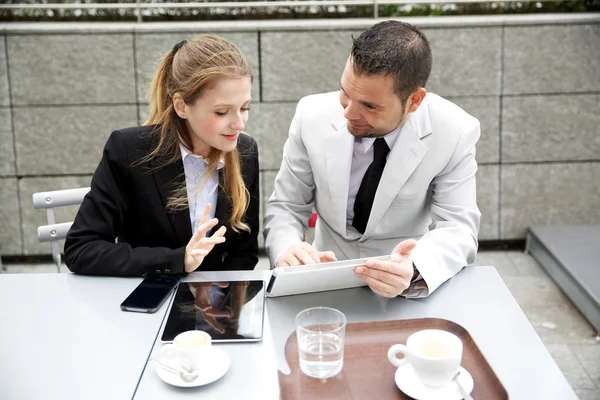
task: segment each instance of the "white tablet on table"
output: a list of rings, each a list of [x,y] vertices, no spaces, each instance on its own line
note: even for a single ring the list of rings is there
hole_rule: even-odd
[[[341,289],[366,286],[366,282],[354,273],[354,267],[365,265],[365,262],[370,259],[389,260],[391,255],[384,256],[372,257],[340,261],[317,264],[274,268],[267,290],[266,297],[273,297]]]

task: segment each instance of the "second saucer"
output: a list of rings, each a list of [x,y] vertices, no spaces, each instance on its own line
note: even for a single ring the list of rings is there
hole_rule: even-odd
[[[451,381],[440,388],[432,388],[422,384],[416,375],[413,368],[410,364],[405,364],[397,369],[395,376],[395,382],[399,389],[407,395],[417,400],[460,400],[463,398],[455,381]],[[474,387],[474,382],[470,373],[462,367],[459,368],[460,374],[458,379],[466,392],[471,393]]]

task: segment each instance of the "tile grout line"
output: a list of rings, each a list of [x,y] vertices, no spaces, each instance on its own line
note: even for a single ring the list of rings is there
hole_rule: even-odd
[[[257,42],[258,60],[258,64],[259,96],[259,103],[262,103],[263,97],[263,85],[262,62],[262,47],[261,43],[262,39],[262,35],[261,31],[257,31]]]
[[[600,159],[586,159],[582,160],[558,160],[536,161],[513,161],[503,162],[502,164],[493,162],[478,162],[478,165],[489,166],[500,165],[504,166],[525,165],[549,165],[572,164],[593,164],[600,163]]]
[[[20,247],[20,252],[24,254],[24,245],[23,214],[21,196],[21,180],[18,176],[18,163],[17,144],[15,128],[15,122],[11,80],[9,56],[8,35],[4,35],[4,40],[6,64],[6,69],[10,112],[11,130],[13,142],[13,146],[14,168],[16,180],[17,192],[16,194],[19,219]]]
[[[598,160],[572,160],[525,162],[507,162],[502,164],[485,162],[478,162],[479,167],[483,166],[490,167],[496,166],[500,167],[505,166],[527,166],[550,165],[573,165],[600,164],[600,159]],[[93,175],[93,171],[88,173],[75,172],[42,174],[44,173],[28,174],[10,174],[8,175],[0,174],[0,178],[46,178],[70,176],[77,177],[77,176],[86,177]],[[260,170],[261,173],[276,173],[280,170],[276,168],[265,168]]]
[[[12,105],[12,108],[21,109],[42,108],[61,108],[74,107],[78,108],[95,107],[114,107],[127,106],[138,105],[137,101],[135,102],[130,102],[108,103],[89,103],[85,104],[77,103],[50,104],[26,104]]]
[[[140,120],[140,114],[139,93],[139,89],[138,85],[139,85],[138,79],[137,56],[137,44],[136,33],[132,31],[132,47],[133,55],[132,53],[133,59],[133,72],[135,95],[136,112],[136,116],[137,126],[141,125]]]
[[[511,98],[530,97],[542,97],[571,96],[579,96],[579,95],[583,96],[596,95],[600,93],[599,91],[584,91],[570,92],[566,91],[564,92],[554,92],[542,93],[544,92],[536,93],[500,93],[500,96]],[[504,43],[504,37],[503,40]],[[503,68],[503,62],[502,65]]]
[[[549,93],[531,93],[509,94],[472,95],[463,95],[441,94],[446,98],[451,100],[456,99],[472,99],[515,98],[555,96],[581,96],[600,95],[600,91],[590,91],[588,92],[571,92]],[[147,105],[148,101],[141,101],[137,100],[133,102],[99,103],[77,103],[43,104],[12,104],[13,108],[52,108],[75,107],[109,107],[137,105]],[[258,104],[267,104],[271,105],[284,104],[296,104],[301,99],[289,99],[265,100],[261,96],[261,100],[254,102]],[[260,97],[263,91],[262,79],[260,79],[259,91]],[[262,78],[262,68],[259,62],[259,76]],[[10,108],[11,106],[0,106],[0,109]],[[136,83],[136,90],[139,96],[139,88]],[[139,80],[136,72],[135,76],[136,82]]]
[[[497,236],[501,241],[502,235],[502,172],[503,168],[502,148],[503,143],[502,139],[503,121],[503,103],[504,77],[505,37],[505,27],[501,26],[500,43],[500,73],[499,108],[499,122],[498,137],[499,141],[498,154],[499,158],[498,177],[498,227]]]

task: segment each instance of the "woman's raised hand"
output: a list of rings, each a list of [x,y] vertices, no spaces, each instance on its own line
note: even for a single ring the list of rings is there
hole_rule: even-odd
[[[205,235],[214,227],[218,224],[218,218],[209,219],[211,204],[207,204],[205,208],[201,222],[194,233],[192,237],[186,246],[184,262],[185,272],[189,273],[194,271],[202,263],[204,259],[214,247],[217,244],[225,242],[225,236],[226,228],[224,225],[209,237]]]

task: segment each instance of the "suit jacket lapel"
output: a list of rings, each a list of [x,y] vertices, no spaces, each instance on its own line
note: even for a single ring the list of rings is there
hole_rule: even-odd
[[[168,200],[172,193],[174,188],[185,187],[185,175],[182,160],[176,162],[160,168],[153,172],[154,179],[163,204],[166,207]],[[167,211],[165,214],[170,223],[174,233],[181,245],[186,244],[192,236],[189,208],[186,208],[185,210],[174,212]],[[160,165],[160,161],[153,161],[153,167]]]
[[[337,130],[325,139],[326,162],[327,168],[327,178],[332,204],[335,213],[334,221],[327,221],[336,230],[345,236],[347,223],[346,219],[347,205],[352,158],[354,146],[354,136],[349,133],[346,126],[346,119],[342,118],[333,122]]]
[[[411,116],[402,127],[397,139],[391,150],[379,185],[375,196],[373,205],[363,237],[364,240],[373,232],[388,209],[393,200],[425,156],[428,150],[426,146],[421,142],[421,138],[431,133],[431,129],[426,104],[422,104],[420,108],[415,112]]]

